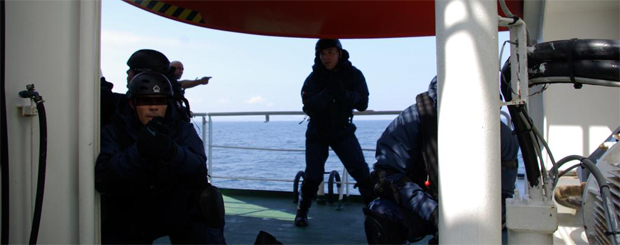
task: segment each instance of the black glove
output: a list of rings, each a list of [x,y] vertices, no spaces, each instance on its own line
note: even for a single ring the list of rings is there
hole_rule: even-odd
[[[343,74],[342,71],[338,70],[331,70],[333,71],[328,71],[328,75],[326,84],[326,90],[328,94],[337,99],[343,98],[345,94],[345,89],[343,85],[342,84],[342,78]]]
[[[159,117],[155,117],[150,122],[146,124],[139,136],[136,144],[138,149],[139,154],[143,157],[148,158],[160,159],[166,161],[170,160],[174,156],[176,149],[170,137],[170,129],[163,122],[163,118]]]
[[[346,91],[340,81],[336,80],[330,80],[332,81],[328,81],[328,84],[326,89],[328,93],[337,99],[341,99],[345,97],[346,93]]]

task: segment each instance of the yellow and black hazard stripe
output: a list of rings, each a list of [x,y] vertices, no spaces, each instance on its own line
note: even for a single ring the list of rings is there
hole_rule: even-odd
[[[156,12],[173,18],[187,21],[199,24],[205,24],[204,20],[199,12],[194,10],[181,7],[155,0],[124,0],[126,1],[142,7],[152,12]]]

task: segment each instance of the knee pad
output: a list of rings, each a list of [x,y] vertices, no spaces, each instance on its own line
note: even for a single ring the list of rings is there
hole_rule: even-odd
[[[218,228],[223,228],[225,224],[225,208],[224,204],[223,197],[218,188],[209,184],[201,193],[199,201],[200,203],[200,209],[203,217],[206,223],[209,227]]]
[[[400,211],[391,212],[391,208],[386,212],[382,212],[386,210],[377,209],[377,199],[370,204],[371,208],[364,208],[363,211],[365,215],[365,219],[364,226],[368,244],[406,244],[407,242],[408,230],[404,223],[402,216],[399,218]]]

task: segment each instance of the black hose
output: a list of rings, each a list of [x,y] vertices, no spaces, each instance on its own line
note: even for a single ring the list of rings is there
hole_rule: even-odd
[[[528,67],[529,78],[532,79],[548,77],[567,77],[569,82],[571,71],[573,77],[578,77],[611,81],[620,81],[620,61],[616,60],[576,60],[571,62],[561,61],[545,61],[534,65],[530,64]]]
[[[526,118],[529,118],[525,104],[521,105],[512,105],[508,106],[509,113],[510,113],[515,130],[514,130],[518,140],[521,149],[526,175],[531,187],[537,186],[539,184],[541,175],[536,151],[533,144],[532,134],[530,134],[531,128],[526,124],[530,123],[522,119],[521,114]],[[510,64],[509,60],[503,66],[501,74],[501,91],[506,101],[511,101],[514,93],[511,88],[511,79]]]
[[[614,60],[618,61],[620,58],[620,40],[592,39],[569,39],[567,40],[559,40],[540,43],[535,45],[528,50],[528,67],[546,61],[567,61],[570,54],[574,60]]]
[[[43,204],[44,190],[45,184],[46,166],[47,144],[47,131],[46,114],[45,109],[42,98],[37,95],[38,99],[36,97],[35,100],[37,106],[39,121],[39,128],[40,139],[39,152],[40,150],[37,187],[34,212],[29,244],[36,244],[38,236]]]
[[[523,113],[526,118],[530,117],[527,113],[527,109],[525,105],[515,105],[507,107],[511,115],[513,124],[515,128],[515,132],[520,146],[525,167],[527,178],[529,183],[531,187],[537,186],[540,182],[541,173],[538,160],[536,151],[533,142],[536,142],[536,139],[532,139],[530,132],[531,128],[528,128],[526,124],[519,115]]]
[[[6,106],[5,75],[5,37],[5,0],[0,0],[0,125],[1,129],[0,134],[0,143],[1,179],[1,203],[2,207],[1,214],[1,236],[0,241],[3,245],[9,243],[9,165],[8,134]]]
[[[38,236],[41,217],[43,202],[45,182],[46,168],[47,144],[47,134],[46,111],[43,103],[44,101],[42,97],[35,91],[34,85],[26,85],[27,90],[19,92],[19,96],[23,98],[29,98],[36,103],[39,121],[39,133],[40,137],[39,146],[39,162],[37,186],[32,226],[30,236],[29,244],[36,244]]]

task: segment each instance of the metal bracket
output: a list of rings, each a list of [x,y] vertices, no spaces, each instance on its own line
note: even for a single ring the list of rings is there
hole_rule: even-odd
[[[38,111],[35,105],[25,105],[23,106],[19,106],[17,107],[21,109],[21,115],[24,117],[36,116],[38,115]]]

